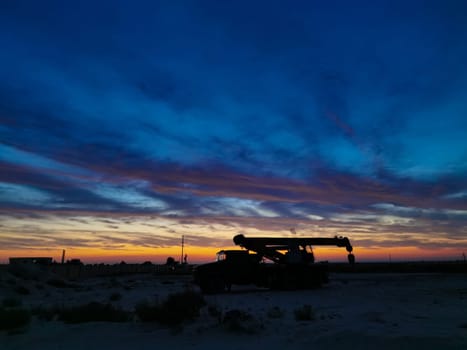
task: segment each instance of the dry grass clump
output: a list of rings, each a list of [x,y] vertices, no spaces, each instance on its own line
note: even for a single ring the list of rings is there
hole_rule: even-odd
[[[47,284],[53,287],[58,288],[72,288],[76,287],[76,285],[65,281],[65,280],[58,278],[51,278],[46,281]]]
[[[57,311],[58,315],[58,319],[66,323],[102,322],[124,322],[128,321],[130,317],[129,313],[118,308],[110,304],[106,304],[97,302],[91,302],[86,304],[67,308],[60,309]]]
[[[14,290],[17,294],[24,295],[28,295],[30,294],[30,290],[27,288],[23,286],[18,286],[14,288]]]
[[[199,316],[201,307],[202,307],[206,304],[202,295],[193,291],[187,290],[187,291],[169,295],[165,301],[161,303],[155,302],[153,303],[145,301],[138,304],[135,309],[136,314],[141,321],[146,322],[157,322],[166,326],[176,326],[181,324],[186,321],[192,320]]]
[[[236,309],[225,312],[222,320],[222,324],[224,328],[228,331],[237,333],[241,333],[254,334],[259,332],[263,327],[263,326],[253,315],[248,312],[242,310]]]
[[[45,307],[41,305],[42,306],[34,307],[32,310],[32,314],[40,320],[50,321],[54,320],[57,315],[59,314],[60,308],[56,307]]]
[[[310,321],[315,319],[315,314],[313,309],[311,305],[306,304],[294,310],[295,321]]]
[[[283,318],[283,317],[285,313],[280,307],[276,306],[273,307],[267,310],[267,317],[271,319],[278,319]]]
[[[31,318],[31,314],[29,310],[24,309],[20,308],[10,308],[0,307],[0,331],[4,330],[9,331],[17,330],[29,324]]]
[[[111,294],[109,298],[110,301],[118,301],[122,299],[122,294],[118,292],[115,292]]]
[[[0,331],[6,331],[10,332],[19,330],[29,324],[31,318],[31,314],[29,310],[22,308],[22,300],[16,297],[12,296],[3,298],[0,308]]]
[[[22,305],[22,300],[14,297],[7,297],[2,300],[2,306],[6,308],[11,308],[18,307]]]
[[[213,317],[214,318],[220,323],[222,322],[222,318],[223,314],[221,309],[216,305],[208,305],[207,309],[209,316]]]

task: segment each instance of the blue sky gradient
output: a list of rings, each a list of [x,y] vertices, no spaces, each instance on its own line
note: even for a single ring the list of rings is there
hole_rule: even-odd
[[[362,248],[415,247],[467,249],[467,4],[463,1],[232,1],[98,1],[4,1],[0,5],[0,245],[5,249],[42,249],[100,245],[124,250],[132,247],[176,244],[183,233],[194,246],[228,245],[233,234],[284,235],[294,226],[301,235],[343,234],[352,237]],[[144,223],[154,225],[148,232],[140,227]]]

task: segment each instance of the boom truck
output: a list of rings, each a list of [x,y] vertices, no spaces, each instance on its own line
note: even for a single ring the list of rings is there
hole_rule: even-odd
[[[230,290],[232,285],[240,285],[253,284],[259,287],[274,289],[306,289],[319,287],[328,281],[328,271],[326,263],[315,263],[312,246],[330,246],[345,247],[348,253],[348,260],[350,264],[355,264],[355,258],[352,252],[353,248],[348,238],[344,237],[322,238],[288,237],[249,237],[239,234],[233,238],[234,243],[245,250],[222,250],[217,253],[217,258],[215,262],[205,264],[197,266],[194,271],[194,281],[204,293],[217,293]]]

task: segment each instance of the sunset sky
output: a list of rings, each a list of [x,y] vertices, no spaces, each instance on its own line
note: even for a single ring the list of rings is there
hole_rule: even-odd
[[[350,237],[357,260],[460,259],[467,250],[467,2],[463,1],[71,1],[4,0],[0,2],[0,263],[6,263],[9,256],[51,256],[58,260],[64,248],[68,258],[79,258],[85,262],[140,262],[144,261],[163,262],[169,254],[179,259],[181,236],[185,235],[186,251],[190,262],[208,261],[221,248],[233,248],[233,235],[272,236]],[[346,261],[345,249],[316,247],[317,260]]]

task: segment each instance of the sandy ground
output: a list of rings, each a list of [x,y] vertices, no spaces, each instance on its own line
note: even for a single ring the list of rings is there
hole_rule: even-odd
[[[75,324],[66,324],[58,320],[48,321],[33,318],[29,326],[12,334],[4,331],[0,333],[0,350],[19,349],[67,349],[139,349],[240,349],[246,347],[260,349],[344,349],[467,349],[467,275],[456,274],[332,274],[330,283],[321,289],[305,291],[273,291],[261,290],[251,287],[235,287],[231,293],[205,296],[207,306],[202,309],[199,318],[176,329],[169,329],[153,323],[142,323],[136,319],[123,323],[98,322]],[[22,300],[23,308],[77,305],[91,301],[108,302],[112,294],[119,293],[122,298],[111,303],[130,311],[142,300],[164,300],[166,295],[193,287],[190,276],[169,276],[139,275],[90,279],[74,282],[67,288],[59,288],[48,285],[43,279],[24,280],[4,274],[0,280],[0,299],[14,296]],[[241,310],[253,316],[253,319],[245,322],[243,331],[228,330],[220,320],[223,316],[214,316],[208,309],[220,311],[224,316],[229,310]],[[312,305],[314,320],[297,321],[293,311],[305,305]],[[14,294],[19,286],[29,289],[29,294]]]

